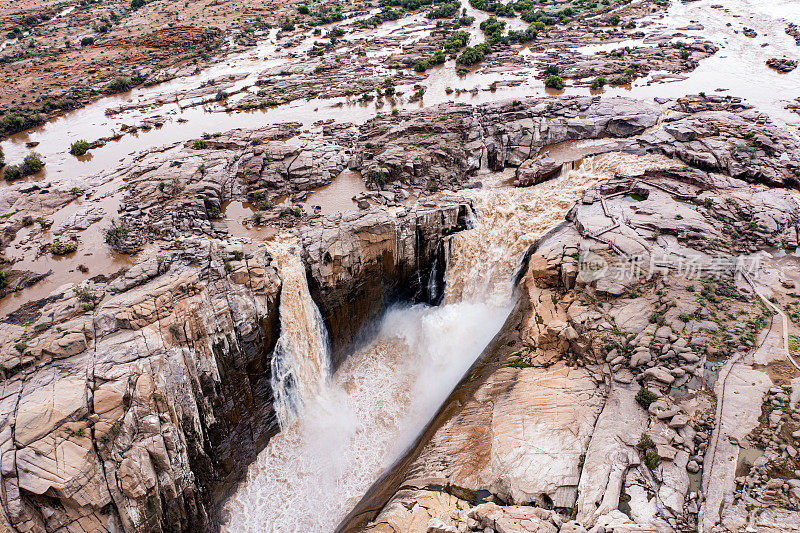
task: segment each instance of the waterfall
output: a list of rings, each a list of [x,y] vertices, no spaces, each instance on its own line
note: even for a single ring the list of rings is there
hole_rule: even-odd
[[[301,261],[290,249],[293,243],[283,243],[274,251],[284,282],[281,305],[281,397],[281,410],[298,413],[282,422],[282,432],[273,437],[249,470],[246,480],[225,507],[229,520],[222,530],[229,533],[298,532],[330,533],[381,473],[404,453],[503,324],[512,308],[513,277],[522,256],[530,244],[561,220],[587,187],[605,177],[649,164],[647,159],[616,155],[585,159],[579,168],[549,182],[528,188],[499,188],[468,191],[480,214],[472,229],[455,235],[445,242],[444,260],[434,262],[434,271],[445,268],[445,287],[420,287],[445,293],[444,304],[436,307],[423,304],[395,306],[387,311],[377,326],[373,341],[349,356],[333,376],[328,376],[326,336],[319,315],[308,293]]]
[[[330,376],[330,342],[321,314],[309,292],[304,265],[299,255],[300,245],[292,237],[273,242],[269,249],[279,270],[282,281],[280,297],[280,335],[273,353],[271,385],[274,393],[274,406],[281,429],[285,429],[293,418],[299,414],[305,401],[318,395]]]
[[[439,289],[437,280],[438,274],[438,266],[439,256],[438,252],[437,252],[433,262],[430,274],[428,279],[426,300],[430,303],[435,303],[437,299],[439,293]]]
[[[501,306],[511,298],[514,284],[514,274],[524,253],[540,236],[563,220],[567,212],[582,195],[585,190],[601,179],[612,178],[617,172],[625,174],[642,173],[645,169],[675,165],[674,161],[658,156],[637,156],[629,154],[613,153],[583,159],[575,164],[567,163],[556,178],[533,187],[521,188],[503,187],[462,191],[465,196],[471,197],[480,218],[472,231],[458,233],[452,237],[449,261],[445,282],[445,302],[480,301]]]

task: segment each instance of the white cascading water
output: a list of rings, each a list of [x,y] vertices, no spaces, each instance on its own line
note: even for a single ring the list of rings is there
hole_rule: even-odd
[[[281,429],[286,429],[294,418],[299,414],[305,400],[316,397],[324,388],[330,376],[330,345],[328,335],[320,312],[309,292],[304,265],[299,255],[300,245],[294,238],[288,237],[273,242],[269,248],[282,279],[282,289],[280,295],[280,319],[281,333],[275,347],[272,362],[272,373],[271,384],[275,398],[274,405]]]
[[[513,276],[527,247],[562,218],[587,187],[618,172],[663,165],[664,158],[624,156],[616,154],[587,159],[579,169],[563,173],[559,178],[531,188],[501,188],[470,191],[480,215],[473,230],[454,235],[446,271],[445,303],[437,308],[420,304],[393,307],[384,315],[373,343],[350,355],[333,377],[310,379],[308,386],[296,387],[303,408],[283,426],[248,471],[247,479],[226,506],[229,521],[222,529],[228,533],[259,532],[331,532],[385,469],[403,454],[502,325],[512,308]],[[304,345],[303,334],[317,334],[319,315],[308,311],[313,306],[300,266],[290,255],[278,260],[286,292],[288,279],[293,285],[281,307],[291,304],[293,311],[281,309],[282,336],[293,339],[283,357],[286,368],[297,380],[314,377],[292,365],[307,364],[323,369],[323,362],[315,363],[321,351],[308,358],[295,349]],[[315,341],[310,344],[312,352],[321,345]]]

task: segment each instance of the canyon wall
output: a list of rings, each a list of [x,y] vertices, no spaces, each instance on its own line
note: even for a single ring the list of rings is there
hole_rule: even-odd
[[[30,303],[5,319],[2,342],[3,367],[1,452],[3,528],[9,531],[30,532],[85,531],[210,531],[217,527],[219,505],[278,428],[270,384],[271,354],[279,335],[280,275],[263,246],[250,249],[207,239],[189,238],[176,240],[173,250],[152,256],[122,274],[89,282],[65,285],[44,300]],[[444,237],[463,228],[468,205],[455,203],[439,208],[403,211],[399,216],[371,213],[340,222],[333,234],[321,226],[304,229],[303,257],[331,326],[334,345],[344,348],[364,323],[380,312],[385,298],[416,298]]]

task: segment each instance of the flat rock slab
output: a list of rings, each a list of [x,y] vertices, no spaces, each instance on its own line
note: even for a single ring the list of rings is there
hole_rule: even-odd
[[[490,470],[497,476],[497,492],[508,495],[517,504],[536,503],[543,506],[550,500],[555,507],[572,507],[575,501],[579,477],[580,456],[585,450],[602,406],[602,394],[586,370],[563,367],[549,369],[529,368],[521,369],[518,380],[510,390],[496,401],[493,409]]]
[[[710,531],[712,527],[720,521],[720,514],[724,502],[732,502],[735,488],[735,475],[740,449],[739,442],[743,442],[746,437],[758,424],[763,397],[773,384],[767,375],[743,364],[734,364],[725,380],[724,391],[717,390],[717,395],[723,402],[718,430],[719,434],[716,447],[710,446],[705,461],[704,481],[706,497],[699,519],[704,531]]]

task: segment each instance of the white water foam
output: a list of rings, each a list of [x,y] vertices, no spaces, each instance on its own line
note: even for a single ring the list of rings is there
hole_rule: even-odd
[[[226,507],[231,519],[224,529],[229,532],[331,532],[386,467],[392,464],[412,442],[494,335],[499,331],[510,309],[472,303],[457,303],[439,307],[420,305],[396,307],[386,313],[375,341],[368,347],[350,356],[334,377],[316,396],[305,401],[304,413],[272,440],[251,467],[246,482]]]

